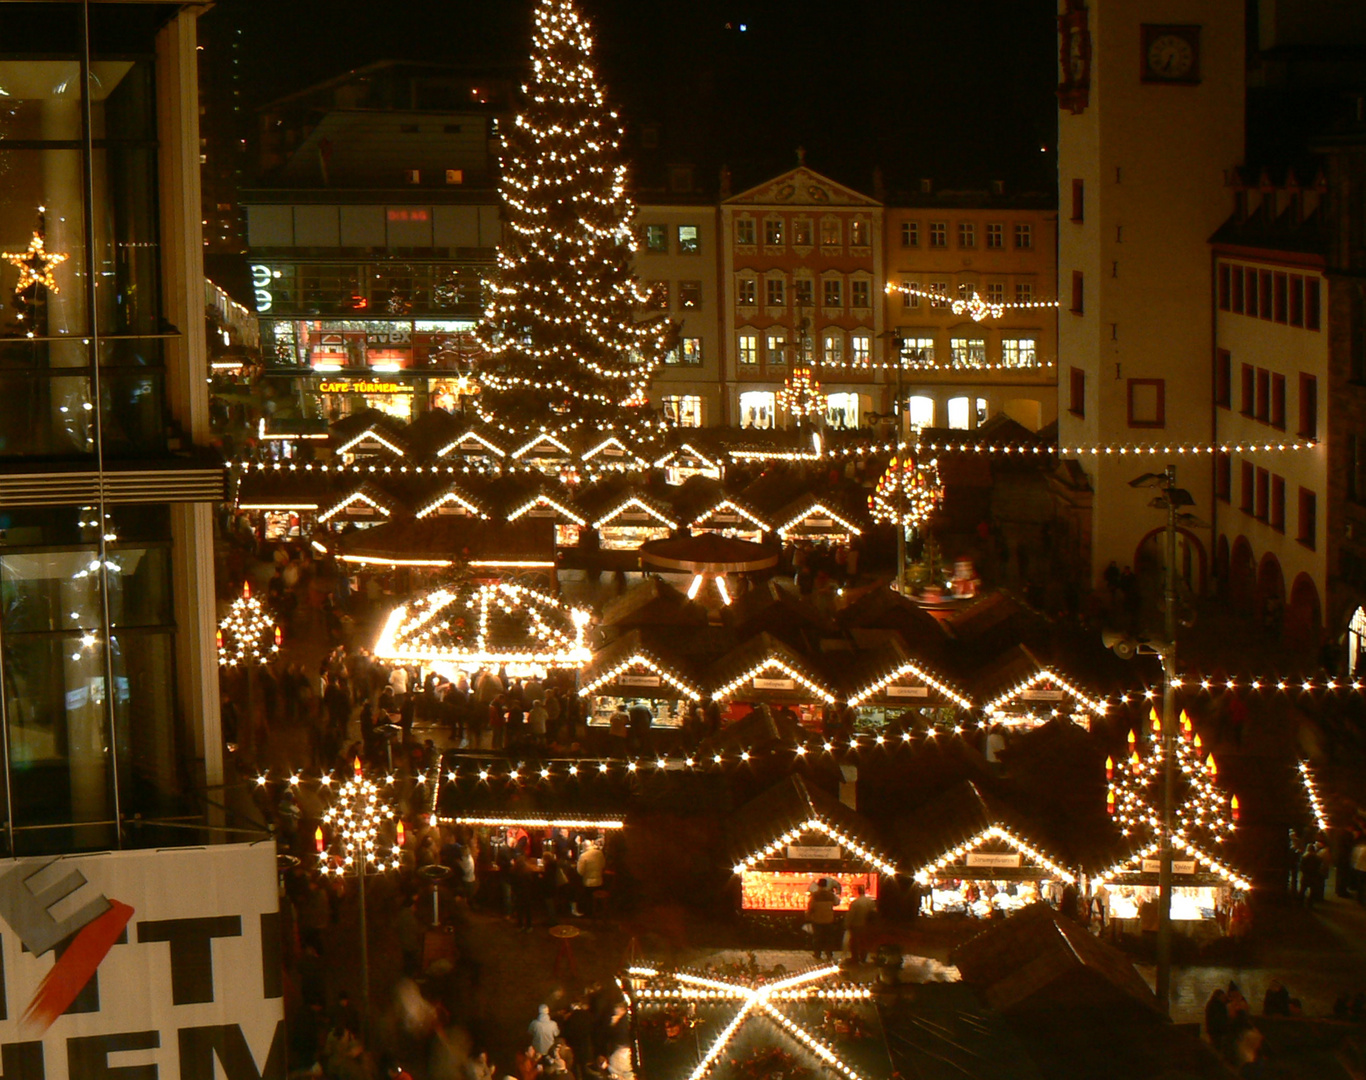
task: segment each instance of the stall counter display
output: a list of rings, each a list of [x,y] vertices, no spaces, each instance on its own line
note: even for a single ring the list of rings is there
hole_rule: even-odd
[[[619,706],[629,713],[632,706],[643,705],[650,710],[653,717],[651,727],[656,728],[681,728],[692,703],[685,701],[654,699],[625,699],[600,696],[594,699],[594,707],[587,723],[590,728],[610,728],[610,718]]]
[[[1215,919],[1221,908],[1228,908],[1230,889],[1218,886],[1176,886],[1172,892],[1171,920],[1192,922]],[[1140,919],[1140,906],[1147,902],[1157,903],[1160,891],[1154,886],[1131,886],[1110,884],[1106,886],[1109,894],[1109,918],[1116,920]]]
[[[972,880],[968,881],[935,881],[930,896],[932,910],[936,912],[965,914],[984,919],[993,912],[1011,913],[1045,898],[1049,883],[1036,883],[1031,881],[1001,882]]]
[[[810,896],[810,886],[818,878],[836,879],[841,885],[836,906],[836,911],[845,911],[857,893],[855,887],[862,884],[868,896],[877,899],[877,874],[872,874],[746,870],[741,873],[742,909],[750,910],[805,912]]]

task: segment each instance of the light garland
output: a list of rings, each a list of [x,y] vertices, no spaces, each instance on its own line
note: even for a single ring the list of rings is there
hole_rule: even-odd
[[[678,523],[637,495],[632,495],[620,501],[615,505],[597,521],[593,522],[593,527],[597,529],[609,523],[633,507],[656,519],[662,525],[672,530],[679,527]]]
[[[320,523],[324,523],[359,501],[365,503],[386,517],[391,516],[391,511],[374,498],[361,490],[357,490],[348,494],[335,504],[320,513],[318,519]]]
[[[543,454],[548,452],[548,448],[552,447],[562,453],[568,455],[574,454],[571,448],[554,434],[542,428],[539,433],[521,446],[513,450],[511,455],[514,461],[534,452]]]
[[[825,399],[821,384],[815,377],[810,367],[803,365],[794,368],[777,393],[777,404],[797,419],[817,415],[824,411]]]
[[[731,511],[738,517],[744,518],[764,532],[772,531],[772,524],[761,518],[754,512],[729,497],[723,497],[703,512],[697,515],[691,523],[691,527],[696,528],[702,527],[704,522],[716,514]]]
[[[826,517],[842,526],[852,535],[861,535],[862,530],[851,522],[844,516],[831,509],[822,502],[814,502],[778,528],[777,533],[783,540],[787,539],[790,531],[796,526],[813,517]]]
[[[928,884],[939,871],[954,864],[974,849],[991,840],[1000,840],[1040,865],[1055,877],[1071,884],[1076,884],[1075,875],[1050,859],[1027,842],[1000,825],[991,825],[968,840],[943,853],[937,858],[914,872],[914,879],[922,885]]]
[[[444,457],[456,450],[466,451],[465,442],[472,440],[499,458],[505,457],[508,452],[477,431],[470,430],[463,433],[459,438],[443,447],[437,451],[437,457]]]
[[[546,493],[539,493],[508,514],[507,519],[509,523],[516,521],[539,506],[547,506],[569,519],[571,523],[584,527],[588,521]]]
[[[402,458],[406,456],[404,449],[385,437],[373,425],[336,448],[335,453],[339,455],[345,454],[364,441],[373,439]]]
[[[970,700],[914,662],[906,661],[892,671],[850,696],[847,703],[851,706],[857,706],[906,674],[912,674],[962,708],[968,710],[975,708]]]
[[[930,290],[924,290],[908,283],[888,282],[885,291],[887,295],[900,294],[927,299],[934,305],[948,308],[955,315],[969,314],[976,323],[988,318],[999,319],[1006,310],[1050,309],[1059,307],[1059,300],[1019,301],[1014,302],[986,301],[974,290],[971,297],[950,300],[948,294]]]
[[[258,598],[252,595],[249,583],[244,585],[242,595],[235,599],[224,619],[220,622],[217,633],[218,659],[220,666],[264,663],[279,652],[279,631],[264,611]]]
[[[737,688],[768,670],[779,670],[810,691],[827,704],[833,704],[837,696],[822,686],[818,685],[777,657],[770,656],[741,676],[715,689],[712,696],[717,699],[724,699]]]
[[[1216,875],[1234,887],[1243,891],[1251,891],[1252,884],[1198,846],[1183,836],[1175,833],[1171,837],[1173,845],[1204,864]],[[1160,851],[1160,841],[1155,840],[1129,857],[1097,874],[1097,880],[1108,883],[1114,883],[1120,875],[1134,868],[1142,869],[1142,863]]]
[[[692,685],[650,657],[638,652],[626,659],[579,690],[579,695],[585,697],[594,693],[599,687],[611,682],[618,676],[633,666],[639,665],[648,668],[690,700],[699,701],[703,695],[700,689]]]
[[[913,459],[901,463],[894,455],[868,500],[870,513],[876,519],[906,528],[914,527],[929,519],[942,500],[944,493],[935,458],[923,466]]]
[[[982,708],[989,717],[994,715],[1008,702],[1029,690],[1040,682],[1046,681],[1055,683],[1091,712],[1102,717],[1108,710],[1108,704],[1104,699],[1092,698],[1084,692],[1050,669],[1043,668],[1001,694]]]
[[[668,467],[677,465],[676,458],[680,455],[686,453],[690,454],[709,469],[720,470],[720,462],[713,460],[699,451],[689,443],[685,442],[670,451],[662,457],[654,462],[655,467]]]
[[[852,851],[863,861],[876,867],[880,873],[891,877],[900,872],[893,864],[859,843],[819,816],[814,816],[784,833],[734,866],[733,870],[737,875],[753,867],[789,845],[806,833],[819,832]]]
[[[455,487],[442,493],[422,507],[413,515],[418,519],[423,519],[439,511],[441,507],[447,504],[454,504],[464,509],[470,516],[483,520],[489,520],[491,516],[469,497]]]
[[[0,256],[20,272],[13,291],[16,296],[32,287],[39,286],[54,294],[61,292],[52,273],[55,268],[69,259],[66,253],[51,252],[46,249],[44,234],[36,229],[25,252],[0,252]]]
[[[1321,832],[1329,829],[1329,821],[1323,807],[1311,769],[1307,762],[1300,762],[1298,768],[1306,797],[1308,801],[1317,827]]]

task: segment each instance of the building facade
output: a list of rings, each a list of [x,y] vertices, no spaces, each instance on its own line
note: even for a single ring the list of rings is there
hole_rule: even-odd
[[[222,783],[213,580],[212,506],[224,496],[223,468],[202,450],[210,440],[201,234],[196,66],[196,7],[171,3],[7,3],[0,104],[0,293],[10,302],[0,321],[4,373],[0,410],[0,721],[3,725],[4,841],[10,855],[185,842],[187,833],[157,828],[154,822],[203,805],[203,787]]]
[[[1229,215],[1223,175],[1242,160],[1244,123],[1244,5],[1236,0],[1113,0],[1101,3],[1066,0],[1060,17],[1059,226],[1059,439],[1061,445],[1210,443],[1212,410],[1209,367],[1214,348],[1210,296],[1208,239]],[[1164,524],[1148,506],[1150,491],[1129,486],[1138,473],[1162,470],[1165,459],[1087,455],[1079,460],[1094,489],[1090,527],[1092,582],[1110,562],[1158,569],[1165,559],[1154,533]],[[1194,526],[1181,531],[1181,563],[1196,591],[1207,587],[1211,530]],[[1211,505],[1212,467],[1208,457],[1185,457],[1179,464],[1178,482],[1203,508]]]
[[[911,424],[923,427],[974,428],[989,417],[1002,413],[1034,432],[1057,419],[1056,211],[1051,196],[1005,196],[1004,192],[933,191],[932,181],[924,180],[920,191],[893,199],[885,212],[886,287],[884,297],[886,327],[901,341]],[[974,320],[971,308],[954,313],[953,301],[970,302],[977,295],[990,310],[976,309],[983,317]]]
[[[863,426],[870,413],[887,408],[875,385],[875,370],[884,357],[883,325],[883,204],[802,166],[750,190],[724,199],[720,206],[722,336],[727,354],[720,381],[724,412],[717,422],[743,427],[768,428],[785,425],[788,417],[780,407],[780,392],[798,368],[810,371],[826,400],[825,423],[837,427]]]

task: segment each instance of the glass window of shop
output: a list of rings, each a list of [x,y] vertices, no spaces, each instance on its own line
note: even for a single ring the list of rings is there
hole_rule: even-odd
[[[108,506],[103,530],[108,538],[103,569],[99,552],[100,514],[96,506],[3,511],[0,515],[0,715],[5,727],[5,792],[17,855],[64,848],[96,848],[114,844],[116,814],[151,818],[180,811],[182,751],[189,747],[175,710],[175,672],[169,510],[163,506]]]
[[[156,195],[157,152],[152,53],[156,22],[119,4],[91,13],[89,97],[82,97],[80,5],[6,4],[5,51],[0,67],[0,249],[28,260],[0,259],[0,295],[7,305],[0,313],[0,457],[20,455],[87,456],[96,452],[96,361],[101,383],[99,408],[107,453],[145,453],[160,450],[164,439],[164,374]],[[84,143],[87,110],[92,147],[87,155]],[[87,198],[95,213],[86,221]]]

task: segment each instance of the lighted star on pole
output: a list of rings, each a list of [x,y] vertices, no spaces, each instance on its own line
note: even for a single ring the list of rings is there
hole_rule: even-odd
[[[842,1060],[828,1044],[791,1019],[774,1004],[774,1000],[795,999],[814,995],[839,1000],[871,997],[871,992],[862,987],[839,987],[822,991],[814,987],[804,991],[796,989],[842,973],[838,964],[811,969],[755,987],[736,981],[675,972],[670,977],[685,987],[679,991],[643,989],[636,996],[647,1001],[656,998],[678,1000],[732,999],[742,1003],[739,1011],[719,1034],[686,1080],[702,1080],[748,1018],[757,1013],[765,1014],[824,1063],[831,1070],[849,1080],[863,1080],[863,1076]],[[637,978],[654,978],[661,974],[652,968],[627,968],[627,974]]]
[[[19,270],[19,278],[13,291],[18,295],[36,284],[55,294],[60,291],[53,276],[52,270],[69,258],[68,254],[47,251],[42,233],[35,230],[26,252],[3,252],[0,256]]]

